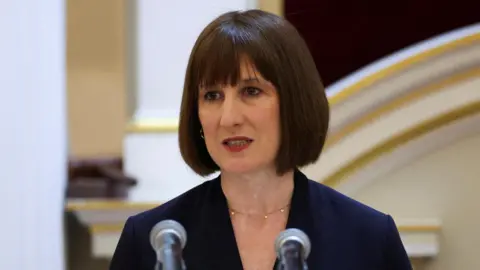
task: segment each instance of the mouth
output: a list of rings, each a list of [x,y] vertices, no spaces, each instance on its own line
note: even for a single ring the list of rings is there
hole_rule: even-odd
[[[233,137],[231,138],[230,138],[223,140],[222,144],[230,151],[236,152],[241,151],[247,148],[253,141],[253,139],[246,137]]]

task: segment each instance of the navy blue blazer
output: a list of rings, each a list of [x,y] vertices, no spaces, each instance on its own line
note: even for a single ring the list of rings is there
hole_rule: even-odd
[[[412,270],[411,265],[392,217],[360,203],[324,185],[309,179],[301,172],[296,170],[294,176],[294,187],[287,227],[300,229],[308,235],[311,241],[311,252],[307,261],[310,270]],[[179,222],[185,227],[187,234],[187,244],[182,254],[188,270],[226,270],[243,270],[227,206],[227,202],[221,188],[220,177],[207,181],[175,198],[155,208],[130,217],[127,220],[110,264],[110,270],[154,270],[156,257],[149,241],[150,230],[158,222],[167,219],[173,219]]]

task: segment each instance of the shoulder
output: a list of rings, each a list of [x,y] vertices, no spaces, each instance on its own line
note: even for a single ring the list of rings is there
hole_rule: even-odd
[[[373,226],[378,227],[385,223],[388,218],[388,214],[382,212],[374,208],[345,195],[334,189],[317,182],[309,180],[309,184],[310,198],[313,204],[322,208],[337,219],[347,222],[353,221],[356,226],[362,225],[365,226]]]
[[[152,228],[159,222],[163,220],[170,219],[175,220],[184,226],[187,231],[195,226],[199,213],[198,209],[202,206],[202,201],[209,192],[216,179],[205,182],[187,191],[156,207],[131,216],[126,221],[110,263],[110,270],[125,269],[147,269],[152,268],[155,262],[155,254],[150,244],[149,234]]]
[[[365,258],[376,258],[379,264],[390,265],[395,265],[394,269],[411,269],[409,258],[401,240],[400,234],[394,221],[390,214],[382,212],[345,195],[329,187],[315,181],[309,180],[310,199],[315,213],[322,213],[317,218],[320,224],[323,221],[322,229],[326,229],[336,242],[342,244],[348,243],[348,247],[359,252]]]
[[[320,209],[316,213],[322,213],[321,219],[326,220],[332,229],[341,234],[359,242],[368,241],[374,241],[379,244],[384,240],[389,231],[397,228],[391,228],[391,216],[350,197],[332,188],[310,180],[310,197],[313,202],[312,207]]]

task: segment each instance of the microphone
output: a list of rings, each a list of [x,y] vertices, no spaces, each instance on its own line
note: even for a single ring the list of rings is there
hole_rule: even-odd
[[[187,236],[185,229],[181,224],[173,220],[165,220],[156,224],[150,231],[150,242],[157,256],[157,261],[155,266],[155,270],[185,270],[186,268],[182,255],[182,251],[186,244]]]
[[[279,262],[276,270],[308,270],[308,266],[306,260],[310,252],[311,248],[311,244],[309,239],[307,235],[302,231],[298,229],[291,228],[283,231],[278,236],[275,241],[275,248]]]

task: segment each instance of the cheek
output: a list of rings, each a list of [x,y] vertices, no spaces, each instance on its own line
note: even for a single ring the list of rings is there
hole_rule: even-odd
[[[206,110],[199,110],[199,114],[198,112],[200,122],[203,130],[204,134],[210,134],[213,132],[214,132],[216,124],[216,120],[214,116]]]
[[[259,127],[263,129],[265,134],[268,134],[269,139],[278,139],[280,131],[279,118],[279,110],[274,105],[273,107],[265,108],[261,111],[259,111],[251,116],[256,118],[256,120],[255,120]]]
[[[271,135],[275,141],[276,145],[277,144],[279,143],[281,130],[280,129],[280,112],[278,104],[271,109],[270,116],[270,120]]]

